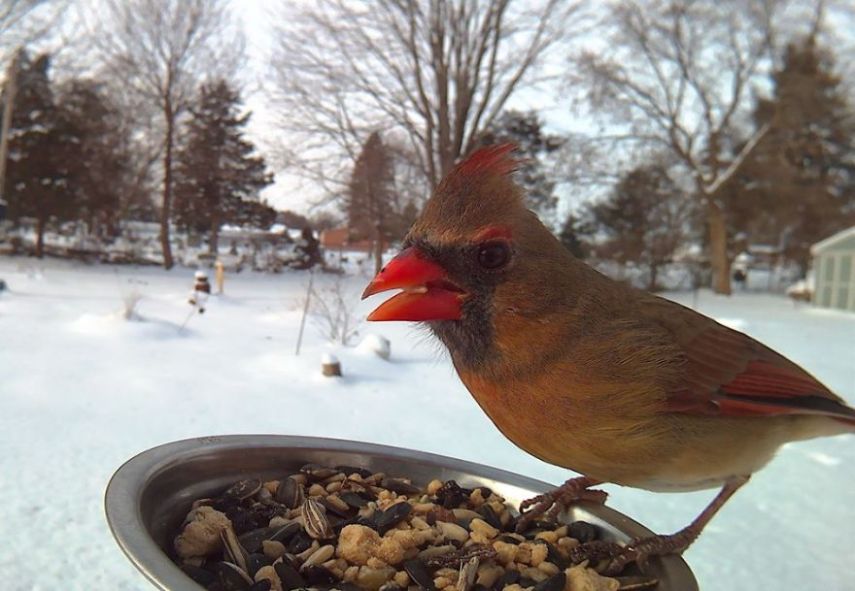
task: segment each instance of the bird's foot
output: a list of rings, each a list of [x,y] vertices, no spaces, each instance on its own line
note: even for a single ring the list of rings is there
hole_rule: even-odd
[[[583,544],[573,549],[570,557],[572,564],[577,564],[587,560],[594,563],[609,559],[600,573],[608,576],[614,576],[620,574],[628,564],[635,563],[644,571],[650,557],[681,554],[695,539],[694,532],[684,530],[675,534],[669,535],[657,535],[633,540],[625,546],[612,542],[600,541],[594,541]]]
[[[588,490],[590,486],[595,486],[603,482],[582,476],[582,477],[572,478],[559,487],[551,491],[526,500],[521,503],[519,508],[520,514],[516,527],[517,531],[524,531],[533,520],[545,514],[548,519],[553,519],[564,509],[573,502],[584,500],[604,504],[608,495],[605,491],[597,490]]]
[[[635,563],[643,570],[651,557],[682,554],[695,540],[709,521],[732,495],[749,480],[748,475],[729,479],[718,494],[693,522],[678,532],[668,535],[656,535],[635,539],[623,547],[615,543],[595,542],[583,544],[575,549],[574,562],[585,560],[597,561],[610,559],[601,573],[607,575],[619,574],[629,563]]]

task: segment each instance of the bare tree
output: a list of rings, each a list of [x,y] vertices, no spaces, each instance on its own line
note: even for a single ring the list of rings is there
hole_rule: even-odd
[[[474,147],[479,133],[493,122],[513,94],[534,80],[535,69],[572,30],[571,17],[581,14],[578,0],[543,0],[526,4],[500,0],[379,0],[362,3],[345,0],[319,0],[296,9],[282,9],[276,35],[280,41],[273,58],[272,97],[291,143],[282,149],[285,161],[306,175],[319,180],[343,182],[367,136],[374,130],[404,131],[418,167],[429,187],[434,187],[459,157]]]
[[[652,0],[643,3],[625,2],[613,5],[607,17],[609,48],[597,54],[587,53],[578,58],[579,81],[588,86],[591,104],[625,126],[626,133],[613,138],[666,150],[678,159],[693,179],[695,194],[704,210],[708,228],[714,290],[719,293],[730,293],[730,262],[727,252],[727,213],[719,190],[734,174],[768,129],[765,125],[745,142],[736,131],[752,107],[749,93],[770,65],[776,7],[780,4],[771,0],[727,0],[719,2],[693,2],[689,0]]]
[[[198,85],[207,78],[216,76],[229,77],[243,49],[238,34],[230,29],[226,0],[106,0],[103,10],[99,13],[103,34],[97,38],[110,74],[123,87],[128,98],[143,107],[155,108],[160,114],[160,124],[145,131],[160,138],[162,162],[161,242],[165,268],[172,268],[173,262],[169,238],[169,225],[171,214],[175,138],[177,125]]]

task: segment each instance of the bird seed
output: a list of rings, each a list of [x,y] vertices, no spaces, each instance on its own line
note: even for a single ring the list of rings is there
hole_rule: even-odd
[[[611,591],[656,588],[656,578],[637,576],[604,577],[593,568],[599,553],[597,526],[582,522],[568,524],[536,520],[522,533],[516,532],[517,513],[503,498],[484,486],[468,489],[453,481],[434,480],[422,489],[407,479],[348,466],[332,468],[308,465],[275,481],[252,478],[238,481],[216,497],[196,500],[174,539],[171,555],[184,572],[207,591],[290,591],[307,589],[321,591],[506,591]]]

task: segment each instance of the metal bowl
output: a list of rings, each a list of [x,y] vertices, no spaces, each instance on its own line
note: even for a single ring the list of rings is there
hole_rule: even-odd
[[[200,587],[182,572],[167,555],[173,536],[195,499],[216,494],[237,480],[251,476],[273,479],[308,463],[324,465],[351,465],[411,478],[416,485],[425,485],[434,478],[455,480],[465,487],[488,486],[514,505],[525,499],[553,488],[550,484],[494,468],[429,453],[361,442],[320,438],[268,435],[236,435],[191,439],[162,445],[139,454],[121,466],[113,476],[106,490],[105,505],[107,519],[116,541],[135,566],[158,588],[167,591],[199,591]],[[619,541],[652,534],[646,528],[614,510],[595,504],[580,503],[569,510],[563,519],[587,521],[600,527],[603,538]],[[661,580],[656,591],[697,591],[697,583],[687,564],[679,556],[651,560],[647,571]]]

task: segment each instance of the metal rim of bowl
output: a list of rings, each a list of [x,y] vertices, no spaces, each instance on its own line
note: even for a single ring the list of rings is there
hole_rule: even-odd
[[[188,588],[189,578],[172,561],[150,535],[141,510],[141,498],[147,484],[158,475],[182,460],[186,460],[198,455],[249,448],[286,449],[290,451],[317,451],[362,454],[448,469],[491,480],[527,491],[544,492],[556,487],[551,484],[514,473],[484,465],[426,452],[377,444],[341,439],[280,435],[226,435],[187,439],[160,445],[142,452],[128,460],[114,473],[107,486],[104,499],[105,512],[112,535],[126,556],[143,575],[158,588],[168,590]],[[653,535],[648,529],[623,514],[604,506],[595,505],[587,508],[603,521],[633,538]],[[674,556],[661,559],[670,581],[679,585],[675,589],[697,590],[697,583],[691,570],[682,558]]]

